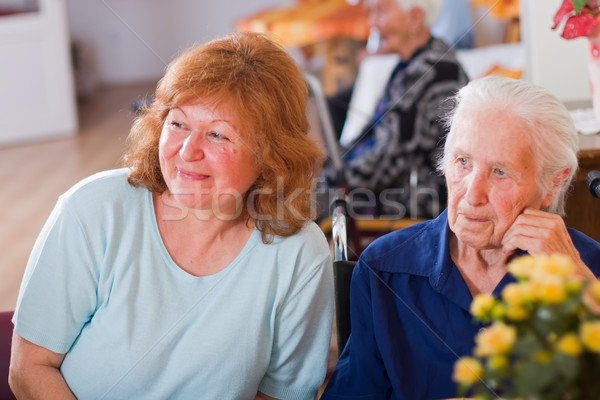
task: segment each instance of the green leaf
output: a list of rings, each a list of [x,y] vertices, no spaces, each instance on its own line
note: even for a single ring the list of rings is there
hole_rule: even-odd
[[[589,0],[571,0],[574,6],[576,13],[578,14],[583,6],[587,3],[588,3]]]
[[[542,365],[532,361],[528,361],[523,364],[519,374],[515,377],[515,387],[519,396],[526,396],[538,393],[551,383],[555,377],[555,370],[549,365]]]
[[[572,380],[576,377],[579,370],[579,359],[560,353],[556,353],[553,358],[553,363],[560,374],[569,380]]]
[[[578,320],[576,315],[565,311],[562,304],[560,305],[548,305],[540,306],[535,312],[531,322],[531,328],[535,331],[538,336],[538,340],[545,342],[545,338],[550,331],[558,335],[561,335],[568,331],[576,330],[578,325]]]
[[[524,333],[521,337],[517,337],[512,349],[511,353],[520,355],[525,354],[532,354],[543,349],[543,347],[537,339],[537,338],[530,333]]]

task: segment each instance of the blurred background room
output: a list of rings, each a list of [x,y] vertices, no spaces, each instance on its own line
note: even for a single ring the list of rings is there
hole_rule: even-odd
[[[233,30],[253,30],[272,34],[287,47],[302,69],[318,77],[327,95],[353,85],[359,69],[359,59],[366,46],[370,31],[362,5],[342,0],[224,0],[216,1],[170,0],[0,0],[0,173],[2,184],[0,191],[0,310],[14,309],[20,283],[30,250],[58,196],[79,180],[97,171],[118,167],[130,125],[135,115],[134,104],[151,98],[154,87],[169,61],[191,44],[219,37]],[[471,21],[465,32],[470,31],[473,39],[470,47],[457,49],[458,55],[471,79],[494,73],[533,81],[549,88],[573,110],[582,132],[581,170],[567,209],[569,224],[600,241],[600,203],[586,192],[584,181],[587,171],[600,168],[599,126],[591,111],[591,94],[585,54],[587,42],[584,38],[567,41],[551,28],[553,16],[563,0],[470,0]],[[450,27],[459,22],[450,19]]]

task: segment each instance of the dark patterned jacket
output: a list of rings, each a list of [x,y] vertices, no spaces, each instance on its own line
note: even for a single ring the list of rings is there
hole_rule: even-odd
[[[372,212],[377,215],[393,217],[431,218],[437,216],[445,207],[447,197],[444,178],[436,172],[436,160],[441,153],[446,132],[441,118],[451,104],[446,100],[468,82],[468,78],[452,50],[441,40],[432,38],[425,46],[415,53],[410,60],[400,62],[391,76],[372,122],[345,152],[343,178],[350,190],[350,208],[354,197],[372,193],[377,203]],[[325,168],[324,175],[331,184],[340,184],[333,181],[336,174],[331,168]]]

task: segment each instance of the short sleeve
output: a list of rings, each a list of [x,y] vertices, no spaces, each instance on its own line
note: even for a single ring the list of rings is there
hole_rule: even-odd
[[[374,272],[360,259],[354,270],[351,282],[351,333],[347,343],[340,357],[321,400],[353,399],[370,400],[377,400],[389,397],[391,386],[388,380],[383,361],[376,342],[373,321],[373,315],[370,285],[370,275]]]
[[[13,321],[15,325],[15,332],[27,340],[57,353],[66,353],[74,342],[84,326],[90,319],[96,307],[97,277],[94,258],[91,254],[85,231],[79,221],[69,210],[67,199],[61,197],[41,231],[31,253],[22,282]]]
[[[284,399],[315,399],[319,387],[324,383],[331,336],[333,313],[333,281],[331,259],[328,253],[321,262],[313,263],[311,269],[307,268],[303,275],[298,275],[292,284],[283,304],[277,312],[275,334],[270,364],[264,377],[259,386],[259,391],[274,397]]]

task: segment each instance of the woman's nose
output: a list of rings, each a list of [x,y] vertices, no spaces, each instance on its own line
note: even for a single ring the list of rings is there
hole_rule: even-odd
[[[469,204],[475,206],[481,205],[486,203],[488,198],[488,177],[483,173],[478,171],[474,171],[471,176],[467,177],[467,188],[465,196]]]
[[[204,156],[204,144],[205,142],[203,136],[197,132],[192,132],[184,141],[182,146],[180,150],[180,156],[183,161],[190,162],[201,160]]]

